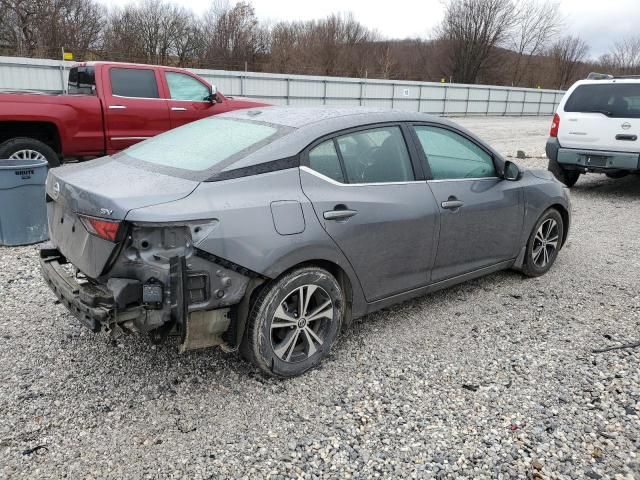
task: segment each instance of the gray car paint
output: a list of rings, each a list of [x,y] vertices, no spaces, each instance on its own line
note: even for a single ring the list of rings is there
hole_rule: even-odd
[[[312,263],[335,266],[348,277],[352,293],[352,312],[355,317],[417,295],[502,268],[518,267],[523,249],[535,222],[546,209],[556,204],[564,210],[568,225],[570,206],[568,192],[556,180],[525,172],[517,182],[499,179],[458,182],[436,182],[425,179],[394,185],[337,185],[298,166],[220,181],[200,182],[176,178],[105,160],[51,171],[47,188],[51,195],[55,181],[69,186],[56,202],[67,203],[68,214],[95,212],[104,205],[135,228],[118,251],[114,245],[78,231],[93,248],[74,251],[75,237],[50,218],[50,228],[55,245],[88,276],[103,281],[113,275],[134,276],[142,281],[156,275],[168,279],[168,262],[161,239],[148,248],[154,262],[137,253],[127,260],[127,248],[138,248],[143,234],[156,239],[164,225],[182,225],[184,235],[196,235],[191,221],[207,226],[205,235],[171,248],[172,254],[185,256],[190,266],[207,272],[212,278],[211,291],[223,290],[223,298],[213,297],[199,308],[208,309],[237,304],[248,294],[249,277],[244,268],[267,282],[299,264]],[[505,162],[497,152],[467,131],[449,121],[422,114],[368,109],[301,109],[269,107],[255,111],[236,111],[220,116],[285,125],[293,131],[224,168],[225,172],[258,166],[284,158],[295,158],[317,139],[342,130],[365,125],[394,122],[425,122],[447,126],[467,135],[493,155],[500,176]],[[345,222],[325,221],[321,214],[341,203],[355,208],[359,214]],[[466,204],[456,212],[442,210],[438,205],[451,194],[463,198]],[[223,266],[213,260],[194,259],[195,248],[225,261]],[[87,260],[87,255],[100,261]]]

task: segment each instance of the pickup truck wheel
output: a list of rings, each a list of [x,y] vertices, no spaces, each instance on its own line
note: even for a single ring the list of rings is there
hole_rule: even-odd
[[[564,168],[556,161],[550,159],[548,163],[548,170],[561,182],[570,188],[575,185],[580,175],[580,172],[576,170],[568,170]]]
[[[558,211],[552,208],[544,212],[538,220],[535,225],[528,240],[527,245],[524,265],[522,270],[525,275],[532,277],[536,277],[542,275],[548,271],[555,261],[563,241],[564,230],[562,217]]]
[[[34,160],[47,160],[50,168],[60,166],[60,161],[58,155],[51,147],[37,139],[26,137],[16,137],[6,141],[0,145],[0,160],[5,159]]]
[[[315,267],[303,267],[285,274],[263,288],[251,307],[241,351],[243,356],[269,375],[281,377],[291,377],[299,375],[316,366],[327,356],[340,330],[344,313],[343,293],[336,279],[326,270]]]

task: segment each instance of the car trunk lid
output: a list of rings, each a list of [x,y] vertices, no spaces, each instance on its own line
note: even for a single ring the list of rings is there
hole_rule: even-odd
[[[112,221],[123,221],[129,211],[133,209],[172,202],[190,195],[198,185],[198,181],[177,178],[136,167],[107,157],[82,164],[65,166],[50,170],[47,182],[47,204],[50,238],[61,253],[82,272],[93,279],[100,276],[119,245],[120,234],[115,241],[110,241],[89,232],[81,220],[80,216],[95,217]]]

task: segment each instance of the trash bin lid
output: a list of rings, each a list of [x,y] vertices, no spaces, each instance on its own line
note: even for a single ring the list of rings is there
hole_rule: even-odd
[[[24,169],[45,167],[49,166],[47,160],[39,160],[17,159],[0,159],[0,170],[15,169]]]

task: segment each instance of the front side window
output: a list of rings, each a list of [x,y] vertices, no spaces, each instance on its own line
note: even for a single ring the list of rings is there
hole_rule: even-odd
[[[415,179],[409,154],[400,127],[392,126],[360,131],[336,138],[343,159],[348,183],[368,183],[401,182],[411,181]]]
[[[615,118],[640,118],[640,83],[606,83],[602,84],[589,84],[578,86],[567,100],[564,109],[565,112],[595,113],[601,113],[607,116]]]
[[[120,154],[134,159],[161,166],[192,171],[204,171],[217,166],[233,157],[240,157],[269,143],[281,133],[277,127],[254,122],[217,118],[206,118],[169,131],[126,149]]]
[[[463,136],[447,129],[428,126],[415,126],[415,130],[426,157],[433,179],[439,180],[473,178],[497,177],[495,167],[491,156],[478,146]]]
[[[158,88],[154,70],[146,69],[118,68],[110,68],[110,77],[112,90],[112,94],[125,97],[146,98],[159,98]]]
[[[191,76],[182,73],[174,72],[166,72],[166,78],[170,93],[171,99],[178,100],[205,101],[211,93],[209,88]]]
[[[328,140],[309,151],[309,166],[314,170],[340,183],[344,183],[345,181],[340,162],[333,140]]]

